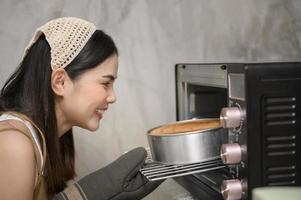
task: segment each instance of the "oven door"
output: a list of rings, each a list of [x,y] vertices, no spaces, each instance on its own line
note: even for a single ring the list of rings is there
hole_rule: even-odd
[[[220,191],[221,183],[222,185],[223,180],[229,179],[232,177],[231,176],[228,169],[218,169],[220,170],[216,170],[208,172],[190,175],[189,176],[177,177],[173,179],[182,186],[188,191],[190,192],[194,199],[198,199],[203,200],[203,199],[210,200],[223,200],[223,198]]]
[[[176,66],[176,82],[177,120],[182,120],[196,118],[219,118],[220,110],[228,105],[227,98],[227,72],[222,64],[180,64]],[[230,178],[229,169],[220,169],[218,170],[174,178],[175,180],[187,190],[197,199],[215,200],[219,199],[223,199],[220,190],[220,186],[223,180]]]

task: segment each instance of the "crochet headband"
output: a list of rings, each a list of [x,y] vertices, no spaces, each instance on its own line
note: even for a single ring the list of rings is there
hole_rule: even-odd
[[[92,35],[95,32],[96,28],[94,24],[85,20],[73,17],[64,17],[49,21],[44,25],[38,28],[35,33],[30,42],[25,49],[23,59],[31,47],[38,39],[43,33],[46,39],[50,46],[51,50],[51,67],[53,71],[59,68],[64,68],[71,63],[74,58],[78,55]]]

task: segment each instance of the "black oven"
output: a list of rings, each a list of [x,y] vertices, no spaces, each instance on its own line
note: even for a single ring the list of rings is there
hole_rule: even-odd
[[[221,147],[221,157],[227,167],[213,171],[175,178],[175,180],[192,193],[196,198],[209,200],[224,199],[251,199],[252,189],[264,186],[301,186],[301,180],[301,79],[301,63],[230,63],[218,64],[179,64],[175,65],[176,87],[177,120],[197,118],[205,118],[220,117],[223,127],[228,130],[228,142]]]

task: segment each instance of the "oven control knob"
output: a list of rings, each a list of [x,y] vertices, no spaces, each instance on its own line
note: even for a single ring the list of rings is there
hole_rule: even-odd
[[[226,108],[222,108],[220,115],[220,121],[223,128],[237,128],[241,125],[241,121],[242,117],[241,110],[237,107],[224,107]]]
[[[222,160],[224,164],[237,164],[241,162],[242,158],[242,149],[240,145],[236,143],[231,143],[233,144],[222,144],[220,152],[221,156],[220,154]]]
[[[243,187],[241,181],[237,179],[234,179],[230,180],[224,180],[221,186],[221,192],[224,199],[225,200],[238,200],[242,199],[243,193]]]

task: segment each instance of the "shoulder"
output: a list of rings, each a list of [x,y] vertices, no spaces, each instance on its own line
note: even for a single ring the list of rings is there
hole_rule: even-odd
[[[25,126],[19,123],[6,121],[8,122],[0,122],[0,177],[2,177],[0,180],[0,196],[2,196],[11,193],[8,191],[13,190],[18,191],[22,194],[26,195],[32,195],[35,179],[35,169],[36,171],[34,148],[30,138],[23,133],[27,131]],[[11,191],[12,193],[15,191]]]
[[[0,122],[0,148],[1,158],[13,156],[14,157],[19,157],[20,161],[33,158],[34,160],[34,148],[32,143],[29,137],[28,138],[29,131],[26,127],[25,125],[20,122],[11,120],[6,120],[8,121]]]
[[[29,155],[33,154],[34,150],[32,143],[29,137],[30,133],[26,125],[21,122],[14,120],[8,120],[0,122],[0,148],[10,148],[8,149],[12,151],[11,153],[16,153],[29,154]]]
[[[4,150],[4,149],[9,150],[11,151],[5,151],[6,153],[11,154],[13,153],[22,154],[22,156],[28,155],[26,156],[34,155],[34,149],[31,141],[29,137],[28,136],[28,131],[25,125],[18,124],[13,122],[17,126],[12,126],[9,124],[4,124],[0,123],[0,149]],[[0,153],[2,152],[3,154],[3,151],[0,151]]]

